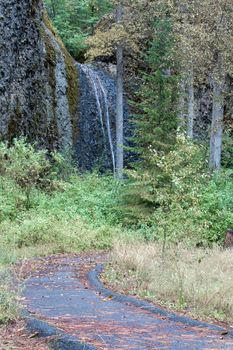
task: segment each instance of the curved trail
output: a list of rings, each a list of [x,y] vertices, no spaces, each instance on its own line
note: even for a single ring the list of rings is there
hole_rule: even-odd
[[[96,264],[103,262],[104,256],[96,256],[90,257],[82,255],[80,256],[58,256],[35,260],[24,267],[26,275],[30,274],[25,283],[25,305],[30,313],[71,335],[76,337],[83,342],[91,345],[98,349],[107,350],[113,349],[117,350],[130,349],[139,350],[160,349],[183,350],[198,350],[233,349],[233,337],[223,337],[218,329],[194,326],[181,322],[173,320],[169,316],[153,313],[143,307],[133,305],[128,297],[117,298],[115,293],[106,293],[96,286],[91,285],[88,275],[95,268]]]

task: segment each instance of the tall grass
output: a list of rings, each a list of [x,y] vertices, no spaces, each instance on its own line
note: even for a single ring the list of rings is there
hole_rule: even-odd
[[[157,243],[129,243],[116,242],[111,255],[111,262],[112,266],[108,271],[108,278],[121,289],[125,291],[147,297],[156,302],[164,304],[175,309],[188,311],[195,316],[210,316],[222,320],[227,320],[232,321],[233,307],[233,294],[232,296],[233,282],[232,272],[233,266],[233,252],[230,250],[223,250],[218,247],[210,249],[187,249],[183,245],[173,246],[168,248],[164,256],[161,252],[161,245]]]

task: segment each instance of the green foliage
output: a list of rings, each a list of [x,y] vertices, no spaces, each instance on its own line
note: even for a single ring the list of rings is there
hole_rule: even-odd
[[[47,183],[47,177],[51,168],[49,161],[46,158],[46,151],[42,150],[36,151],[34,147],[26,143],[27,140],[21,139],[19,140],[15,140],[12,146],[8,148],[5,147],[5,144],[1,145],[2,161],[2,174],[8,176],[18,184],[22,188],[40,187],[43,188]]]
[[[114,230],[107,225],[94,228],[77,215],[76,215],[75,219],[62,218],[51,213],[39,210],[24,214],[24,215],[18,220],[13,223],[13,225],[6,221],[1,224],[2,244],[6,246],[14,247],[14,249],[27,249],[29,253],[31,248],[38,248],[43,247],[43,253],[45,254],[61,252],[70,252],[97,249],[106,249],[111,247],[112,241],[112,237]]]
[[[117,199],[121,184],[109,176],[100,176],[96,173],[79,176],[73,167],[68,157],[55,152],[49,156],[44,150],[37,150],[23,139],[15,140],[11,148],[2,143],[0,149],[1,165],[0,188],[0,242],[5,246],[9,245],[16,248],[41,246],[42,245],[53,246],[52,250],[58,251],[110,248],[114,229],[114,225],[118,224],[121,213],[116,208]],[[28,197],[30,193],[30,205],[28,205]]]
[[[166,153],[151,152],[151,164],[161,169],[161,176],[156,169],[154,174],[151,169],[142,172],[132,171],[130,173],[133,181],[129,187],[129,191],[127,197],[128,202],[127,221],[131,214],[131,222],[135,222],[144,236],[147,240],[164,239],[164,233],[169,241],[176,243],[183,241],[192,245],[210,245],[216,242],[222,242],[225,236],[226,229],[232,227],[233,219],[232,209],[233,205],[233,192],[232,171],[229,170],[210,176],[206,169],[207,162],[205,156],[205,148],[186,140],[183,136],[179,136],[173,151]],[[166,181],[163,180],[166,175]]]
[[[200,198],[200,211],[197,219],[205,225],[205,231],[203,232],[203,236],[206,242],[210,242],[223,241],[227,229],[233,226],[233,214],[232,210],[233,206],[233,174],[232,170],[223,170],[220,172],[215,174],[208,183],[207,186],[203,186],[202,191]]]
[[[57,174],[56,171],[62,159],[57,157],[56,154],[52,154],[55,171],[54,170],[51,163],[48,158],[47,151],[43,150],[37,150],[33,145],[27,144],[26,140],[22,138],[23,139],[15,139],[12,146],[8,147],[3,143],[0,144],[0,191],[2,194],[0,202],[0,208],[3,203],[2,210],[0,213],[0,218],[5,215],[3,213],[11,212],[14,207],[20,207],[21,209],[23,202],[27,210],[31,205],[31,195],[34,189],[39,189],[49,191],[53,190],[58,184],[55,179]],[[13,196],[8,196],[10,192]],[[4,203],[6,199],[6,206]]]
[[[177,77],[172,73],[174,69],[174,63],[172,59],[172,53],[174,42],[172,35],[172,24],[168,18],[162,19],[155,21],[155,30],[154,37],[149,50],[147,54],[146,59],[150,67],[150,71],[143,75],[143,82],[138,97],[140,101],[137,106],[140,112],[134,119],[136,134],[134,140],[136,144],[138,152],[142,160],[140,165],[144,168],[150,167],[150,157],[151,149],[158,151],[169,151],[175,142],[176,131],[177,127],[177,110],[176,106],[177,98]]]
[[[233,131],[231,130],[228,131],[228,132],[223,135],[223,141],[222,160],[222,164],[225,168],[229,168],[233,169]]]
[[[26,206],[26,202],[27,200],[25,195],[20,187],[16,185],[16,183],[12,180],[8,178],[1,176],[0,177],[0,222],[8,218],[14,219],[18,212],[24,210]]]
[[[95,24],[99,21],[102,16],[111,10],[111,7],[108,0],[63,0],[65,1],[57,0],[45,0],[47,10],[64,43],[74,58],[80,61],[84,59],[84,55],[87,48],[85,42],[89,35],[93,34]]]
[[[157,207],[162,206],[165,211],[169,210],[170,202],[169,197],[173,187],[172,180],[172,170],[169,172],[164,162],[165,158],[174,148],[176,143],[177,121],[177,78],[173,73],[175,66],[172,57],[174,42],[172,35],[172,23],[167,16],[157,19],[154,25],[154,37],[149,50],[147,54],[146,59],[150,67],[150,71],[143,76],[143,83],[140,91],[138,95],[139,99],[139,103],[135,106],[140,110],[133,120],[135,124],[135,136],[133,140],[136,145],[136,149],[140,160],[133,165],[135,170],[127,172],[133,181],[129,191],[130,202],[133,203],[133,209],[138,211],[136,215],[151,213]]]
[[[149,156],[149,160],[151,167],[141,172],[130,172],[131,175],[137,182],[142,189],[137,191],[138,195],[141,199],[141,201],[154,209],[163,207],[165,211],[173,201],[178,201],[185,206],[193,204],[193,200],[195,200],[195,193],[197,189],[195,185],[200,179],[202,173],[204,179],[204,171],[203,152],[202,148],[185,139],[182,135],[177,137],[177,140],[173,150],[167,153],[162,151],[158,152],[152,148]]]
[[[18,309],[15,301],[16,295],[11,292],[6,288],[2,288],[0,285],[0,325],[8,323],[17,317]]]
[[[120,211],[117,207],[119,193],[121,186],[121,184],[110,176],[100,176],[95,173],[91,174],[86,174],[82,176],[74,175],[66,185],[63,192],[57,192],[48,200],[46,196],[40,199],[40,207],[44,210],[48,210],[56,215],[61,215],[72,219],[79,215],[93,226],[98,227],[104,224],[108,224],[113,225],[119,222],[120,218]]]

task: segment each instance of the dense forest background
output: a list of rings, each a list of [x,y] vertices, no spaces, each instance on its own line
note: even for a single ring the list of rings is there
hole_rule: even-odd
[[[58,32],[72,55],[81,62],[88,60],[116,64],[116,53],[120,44],[124,50],[124,71],[125,93],[129,97],[132,110],[131,122],[134,126],[133,147],[132,151],[137,154],[137,160],[126,167],[128,181],[127,192],[123,199],[127,220],[134,220],[147,227],[156,226],[156,232],[167,231],[169,236],[194,237],[198,240],[211,242],[223,239],[225,230],[232,225],[231,201],[232,171],[232,91],[231,87],[232,55],[230,42],[232,38],[232,4],[228,1],[221,1],[216,5],[210,0],[201,4],[197,1],[168,2],[134,1],[124,1],[120,3],[112,1],[52,1],[46,0],[46,8]],[[120,6],[124,12],[118,24],[114,14]],[[160,221],[167,223],[164,228]]]

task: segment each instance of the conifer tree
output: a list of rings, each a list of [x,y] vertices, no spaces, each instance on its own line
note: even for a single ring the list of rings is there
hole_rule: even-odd
[[[164,169],[160,166],[164,156],[174,149],[176,142],[177,127],[178,121],[177,92],[178,78],[175,73],[175,62],[173,58],[174,39],[172,33],[172,24],[170,19],[165,17],[156,20],[154,38],[147,54],[146,59],[150,67],[149,71],[143,75],[143,82],[138,97],[139,101],[136,105],[139,112],[134,116],[133,121],[135,125],[135,136],[133,139],[138,156],[138,160],[133,165],[133,169],[129,171],[129,176],[132,181],[132,185],[129,190],[128,203],[132,210],[133,216],[140,216],[139,212],[147,211],[149,207],[155,207],[160,204],[166,208],[168,203],[161,203],[157,195],[159,188],[165,188],[169,189],[171,186],[171,179]]]
[[[67,48],[76,60],[83,60],[85,51],[86,51],[87,47],[85,42],[88,36],[94,34],[94,26],[100,19],[103,16],[107,13],[112,10],[112,5],[109,0],[44,0],[48,13],[53,21],[53,23]]]
[[[175,67],[175,63],[173,59],[173,53],[174,41],[172,34],[171,20],[167,18],[156,20],[154,38],[150,48],[147,54],[146,59],[150,67],[149,72],[143,75],[143,83],[139,94],[140,102],[137,104],[141,112],[135,117],[136,131],[135,141],[138,146],[139,153],[143,163],[146,168],[150,157],[151,149],[157,152],[166,152],[170,150],[174,144],[176,138],[177,120],[177,95],[176,91],[177,83],[177,77],[174,73]]]

